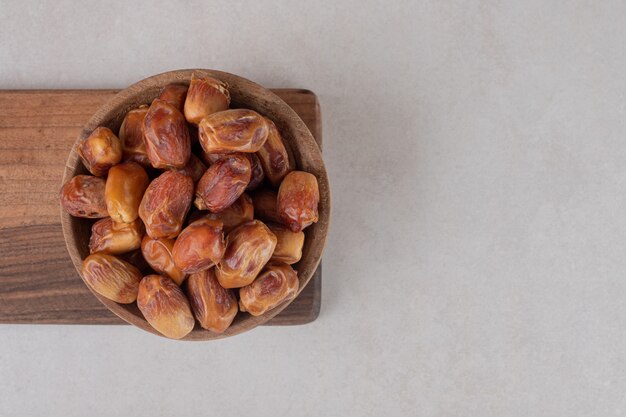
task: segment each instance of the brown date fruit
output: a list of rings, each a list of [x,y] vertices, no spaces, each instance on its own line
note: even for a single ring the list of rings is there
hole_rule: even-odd
[[[147,275],[140,281],[137,299],[137,306],[151,326],[166,337],[174,339],[181,339],[193,330],[195,322],[188,300],[178,285],[168,277],[157,275]]]
[[[285,301],[295,297],[299,287],[299,282],[297,276],[297,272],[289,265],[281,263],[269,264],[250,285],[244,287],[239,289],[240,299],[240,311],[247,312],[254,316],[259,316],[276,307]]]
[[[214,153],[243,152],[250,153],[257,152],[263,145],[267,139],[269,131],[267,123],[263,116],[252,110],[244,109],[231,109],[212,114],[203,119],[199,125],[199,141],[205,153]]]
[[[174,239],[180,232],[192,202],[194,185],[190,177],[174,171],[166,171],[151,182],[145,192],[139,207],[139,215],[146,227],[147,234],[153,238],[163,238]]]
[[[158,169],[175,168],[184,168],[190,158],[191,152],[191,144],[187,125],[183,116],[174,106],[163,100],[155,99],[152,103],[144,119],[143,126],[143,130],[146,149],[148,157],[153,167]]]
[[[100,253],[88,255],[82,263],[82,274],[85,280],[94,291],[110,300],[120,303],[126,304],[133,303],[137,298],[139,283],[142,278],[141,272],[134,266],[114,256]]]
[[[252,191],[256,189],[263,182],[265,175],[259,159],[256,154],[252,153],[239,153],[245,156],[249,159],[251,167],[251,178],[249,183],[247,187],[246,186],[246,191]],[[214,164],[219,160],[229,155],[233,155],[237,153],[218,153],[208,154],[203,151],[201,153],[202,158],[209,166]]]
[[[122,158],[122,148],[120,139],[108,128],[104,127],[97,127],[88,137],[78,144],[77,151],[87,169],[94,175],[100,177],[106,175],[110,167],[120,162]]]
[[[230,95],[226,85],[219,80],[206,76],[199,76],[192,74],[191,80],[184,105],[184,114],[187,121],[193,124],[198,125],[202,119],[213,113],[228,109],[230,102]]]
[[[238,311],[237,300],[233,291],[222,287],[217,280],[215,276],[214,268],[191,274],[187,282],[187,291],[190,303],[195,316],[203,328],[218,333],[222,333],[230,326]]]
[[[317,180],[315,176],[309,173],[301,171],[293,171],[286,176],[279,187],[277,202],[277,208],[282,224],[287,225],[294,233],[299,231],[318,221],[318,213],[319,193]]]
[[[277,205],[277,193],[272,190],[266,189],[260,189],[253,193],[252,195],[255,217],[265,222],[281,223],[281,220],[278,214]]]
[[[278,186],[286,175],[295,169],[295,164],[294,159],[286,145],[286,144],[272,120],[266,118],[269,128],[269,132],[267,140],[257,153],[264,171],[265,175],[273,186]]]
[[[193,222],[182,231],[175,242],[172,251],[173,258],[176,266],[186,273],[195,273],[209,268],[219,262],[224,255],[225,247],[223,229],[223,225],[221,221],[206,218],[202,218]]]
[[[114,222],[123,223],[130,223],[137,219],[139,205],[149,182],[148,175],[142,166],[135,162],[130,161],[113,166],[109,171],[106,182],[105,195],[105,199],[107,206],[107,211]]]
[[[195,206],[201,210],[208,210],[214,213],[218,213],[234,203],[235,200],[241,196],[250,181],[251,175],[251,168],[249,159],[245,156],[241,154],[232,154],[225,157],[219,160],[208,169],[197,184]]]
[[[248,221],[253,220],[254,216],[254,209],[252,200],[248,195],[244,193],[230,206],[218,213],[208,213],[204,214],[205,217],[217,220],[221,220],[223,223],[224,232],[228,233],[239,225]]]
[[[187,275],[175,265],[172,255],[172,249],[174,245],[174,240],[161,238],[157,239],[153,239],[148,236],[144,236],[141,245],[141,252],[145,260],[155,272],[170,277],[177,285],[181,285]]]
[[[191,177],[194,183],[198,182],[205,172],[206,172],[207,168],[201,160],[195,156],[196,155],[191,154],[189,161],[185,167],[181,169],[176,169],[176,171],[185,175]]]
[[[132,251],[140,247],[144,231],[142,221],[137,219],[131,223],[116,223],[110,217],[99,220],[92,225],[89,245],[90,253],[95,253],[99,252],[116,255]]]
[[[264,180],[265,176],[261,163],[257,154],[251,153],[246,154],[250,160],[251,166],[251,178],[249,183],[245,191],[252,191],[259,187]]]
[[[288,264],[293,264],[298,262],[302,256],[302,250],[305,238],[304,232],[293,232],[284,225],[272,223],[268,223],[267,226],[277,238],[277,243],[271,258],[272,261],[282,262]]]
[[[88,175],[78,175],[62,186],[60,194],[60,199],[62,207],[71,215],[75,217],[90,218],[103,218],[108,216],[105,198],[105,180],[101,178]]]
[[[253,220],[239,226],[229,233],[226,240],[226,250],[222,259],[216,267],[216,273],[219,283],[225,288],[236,288],[245,286],[251,283],[271,257],[277,242],[276,237],[265,224],[257,220]]]
[[[182,113],[183,111],[185,101],[187,94],[188,88],[186,85],[178,84],[168,84],[162,89],[158,99],[165,101],[172,105]]]
[[[138,163],[145,167],[151,166],[150,162],[148,158],[142,129],[144,118],[148,111],[148,106],[144,105],[136,109],[130,110],[126,115],[121,125],[119,132],[119,138],[121,142],[123,153],[123,161],[133,161]]]

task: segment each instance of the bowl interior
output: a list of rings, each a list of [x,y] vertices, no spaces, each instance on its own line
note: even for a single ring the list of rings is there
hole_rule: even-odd
[[[76,151],[77,144],[99,126],[105,126],[117,133],[127,111],[148,103],[158,96],[162,87],[171,83],[189,84],[192,73],[203,74],[219,79],[228,84],[232,102],[230,107],[245,107],[256,111],[274,121],[294,155],[298,169],[312,173],[317,177],[320,191],[319,214],[319,221],[304,230],[306,237],[301,261],[292,266],[298,271],[299,283],[299,294],[309,281],[319,264],[325,243],[329,225],[330,203],[330,194],[328,180],[320,149],[305,124],[287,104],[270,91],[244,78],[220,71],[210,70],[177,70],[149,77],[123,90],[97,111],[85,126],[71,150],[64,173],[63,184],[76,175],[88,173]],[[67,247],[75,267],[82,278],[81,268],[82,260],[89,255],[88,244],[92,225],[96,220],[74,218],[61,209],[63,231]],[[256,318],[246,313],[239,313],[230,327],[221,335],[202,329],[196,322],[196,328],[182,340],[206,340],[227,337],[249,330],[269,320],[285,308],[293,299]],[[135,304],[125,305],[111,301],[92,291],[97,298],[113,312],[121,318],[130,323],[154,334],[161,335],[149,325]]]

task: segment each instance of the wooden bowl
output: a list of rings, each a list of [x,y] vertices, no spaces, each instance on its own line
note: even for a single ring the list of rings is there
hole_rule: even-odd
[[[69,155],[64,173],[63,184],[76,175],[88,173],[76,151],[77,143],[87,137],[97,126],[105,126],[117,133],[126,113],[142,104],[148,104],[159,95],[161,88],[170,83],[189,84],[192,73],[205,74],[228,83],[232,101],[231,106],[252,109],[273,120],[292,150],[299,170],[310,172],[316,176],[319,184],[320,197],[319,208],[319,222],[305,229],[306,237],[301,261],[294,265],[299,277],[299,294],[310,280],[320,261],[325,244],[329,226],[330,214],[330,191],[327,175],[320,150],[312,135],[300,117],[282,100],[272,92],[244,78],[224,72],[212,70],[177,70],[156,75],[145,79],[121,91],[97,111],[84,127]],[[89,255],[88,242],[94,220],[74,218],[61,209],[61,218],[65,241],[74,266],[83,279],[81,271],[82,260]],[[256,317],[240,312],[231,325],[224,333],[218,334],[202,329],[197,322],[193,331],[181,340],[206,340],[222,338],[242,333],[268,321],[290,304],[290,300],[260,316]],[[125,321],[149,332],[160,335],[145,319],[135,304],[123,305],[107,299],[92,291],[95,296],[110,310]]]

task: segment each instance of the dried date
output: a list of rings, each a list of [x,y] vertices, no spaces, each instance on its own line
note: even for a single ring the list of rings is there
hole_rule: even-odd
[[[194,185],[190,177],[174,171],[166,171],[150,183],[144,195],[139,208],[139,215],[145,224],[147,234],[153,238],[174,238],[181,232],[185,217],[191,205]]]
[[[225,288],[237,288],[250,284],[271,257],[276,245],[276,237],[261,221],[253,220],[239,226],[229,233],[226,240],[226,250],[222,259],[217,265],[216,274],[219,282]]]
[[[108,216],[105,198],[105,180],[101,178],[88,175],[77,175],[62,187],[60,194],[60,199],[62,207],[71,215],[75,217],[90,218],[103,218]]]
[[[275,263],[267,266],[251,284],[240,289],[240,311],[247,312],[254,316],[259,316],[272,309],[284,302],[295,297],[299,287],[299,282],[297,277],[297,273],[290,265],[279,263]]]

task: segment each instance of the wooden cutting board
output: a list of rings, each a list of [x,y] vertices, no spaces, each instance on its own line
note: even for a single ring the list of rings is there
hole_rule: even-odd
[[[61,229],[58,198],[65,163],[71,147],[83,126],[97,109],[115,94],[116,90],[0,90],[0,323],[117,324],[126,324],[102,305],[88,290],[74,268],[67,252]],[[268,325],[289,325],[304,324],[315,320],[319,313],[321,301],[321,264],[308,285],[291,305],[268,323]],[[320,108],[316,96],[308,90],[288,89],[273,90],[299,114],[321,146],[322,140]]]

